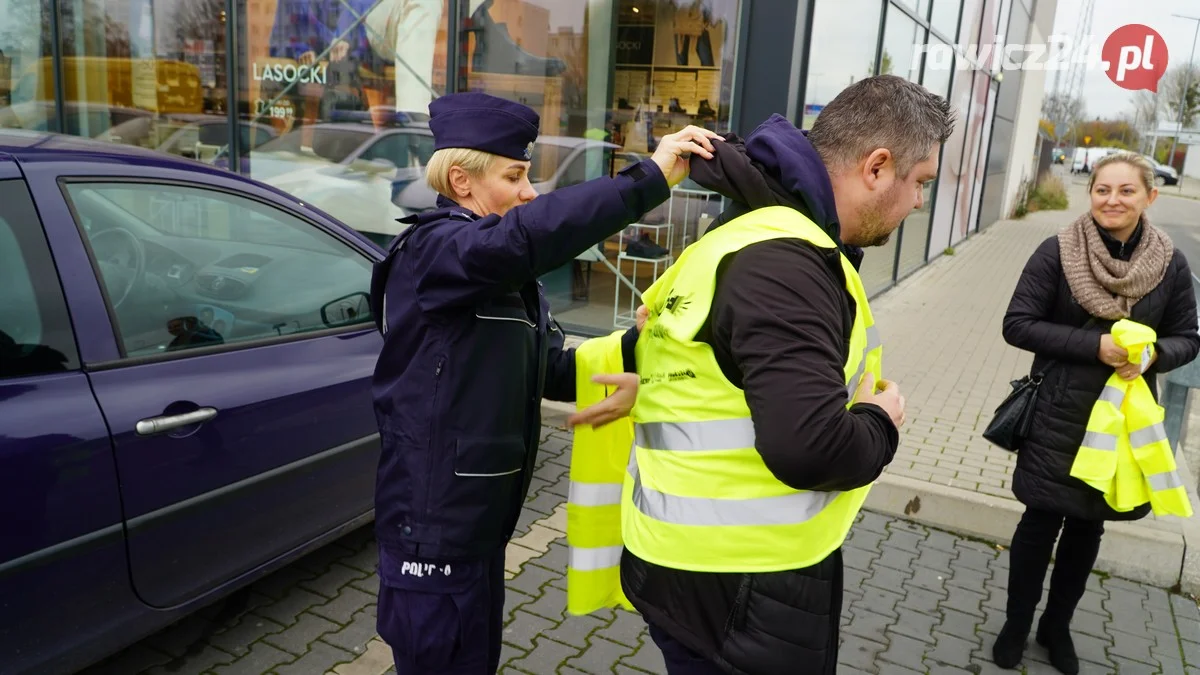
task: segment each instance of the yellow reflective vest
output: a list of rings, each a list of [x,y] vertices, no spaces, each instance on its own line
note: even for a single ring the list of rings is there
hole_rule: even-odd
[[[1174,455],[1163,426],[1164,410],[1157,402],[1142,375],[1127,383],[1115,372],[1107,382],[1090,414],[1084,438],[1069,473],[1102,492],[1109,506],[1119,512],[1127,512],[1149,502],[1155,514],[1190,517],[1193,512],[1186,489],[1177,471]],[[1127,319],[1114,324],[1111,332],[1115,343],[1128,351],[1130,362],[1149,366],[1156,340],[1155,330]]]
[[[620,496],[634,433],[632,420],[625,418],[597,429],[584,425],[575,427],[569,475],[570,480],[567,507],[567,541],[569,549],[567,577],[568,590],[567,611],[581,616],[606,607],[633,608],[622,592],[619,576],[619,564],[623,546],[621,531]],[[620,331],[605,337],[587,340],[576,349],[576,405],[580,410],[601,401],[610,393],[605,386],[591,382],[593,375],[623,372]]]
[[[723,572],[766,572],[808,567],[822,560],[841,545],[869,490],[869,486],[845,492],[796,491],[772,476],[756,449],[753,426],[744,394],[723,376],[708,345],[693,339],[710,312],[718,263],[726,256],[752,244],[773,239],[798,238],[835,251],[836,243],[808,218],[788,207],[771,207],[753,211],[707,234],[691,246],[642,297],[651,312],[637,344],[640,385],[632,424],[614,424],[599,430],[576,428],[568,505],[568,610],[577,614],[612,605],[629,606],[620,588],[619,565],[622,545],[644,560],[676,569]],[[847,407],[853,404],[860,379],[867,371],[880,381],[882,350],[861,279],[849,260],[840,256],[847,289],[857,304],[844,371]],[[579,408],[601,399],[604,393],[589,381],[592,373],[621,371],[618,333],[576,350]],[[613,526],[613,513],[620,516],[619,526]]]

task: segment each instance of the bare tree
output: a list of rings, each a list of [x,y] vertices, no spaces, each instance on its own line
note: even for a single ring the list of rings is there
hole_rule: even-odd
[[[1133,116],[1139,125],[1152,129],[1156,128],[1161,120],[1165,119],[1164,110],[1164,98],[1161,93],[1156,93],[1145,90],[1138,90],[1131,96],[1132,112]]]
[[[1085,110],[1082,99],[1057,92],[1044,96],[1042,108],[1043,116],[1054,124],[1063,124],[1063,129],[1071,129],[1078,121],[1082,120]]]
[[[1165,118],[1178,122],[1182,116],[1183,127],[1191,127],[1200,113],[1200,65],[1188,63],[1170,68],[1159,82],[1159,88],[1163,102]]]

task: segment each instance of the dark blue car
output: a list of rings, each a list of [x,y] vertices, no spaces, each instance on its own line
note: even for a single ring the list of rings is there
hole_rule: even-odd
[[[379,446],[368,382],[381,344],[367,302],[371,266],[383,253],[363,236],[282,192],[216,168],[147,151],[61,136],[7,131],[0,133],[0,673],[73,673],[370,520]]]

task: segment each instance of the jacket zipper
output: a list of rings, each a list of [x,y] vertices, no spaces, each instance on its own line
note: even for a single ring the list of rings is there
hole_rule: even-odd
[[[437,426],[434,421],[437,417],[438,395],[440,376],[444,366],[445,361],[445,357],[443,356],[438,359],[435,369],[431,395],[431,412],[429,422],[429,448],[433,456],[440,454],[438,451],[438,441]],[[418,513],[423,514],[427,513],[429,508],[430,492],[427,486],[424,497],[424,501]]]

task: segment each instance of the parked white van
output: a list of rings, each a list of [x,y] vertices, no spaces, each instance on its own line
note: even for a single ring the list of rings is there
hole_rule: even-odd
[[[1074,153],[1071,171],[1073,173],[1083,173],[1086,159],[1087,174],[1092,170],[1097,160],[1109,154],[1122,151],[1121,149],[1108,147],[1098,148],[1092,148],[1076,147]]]

